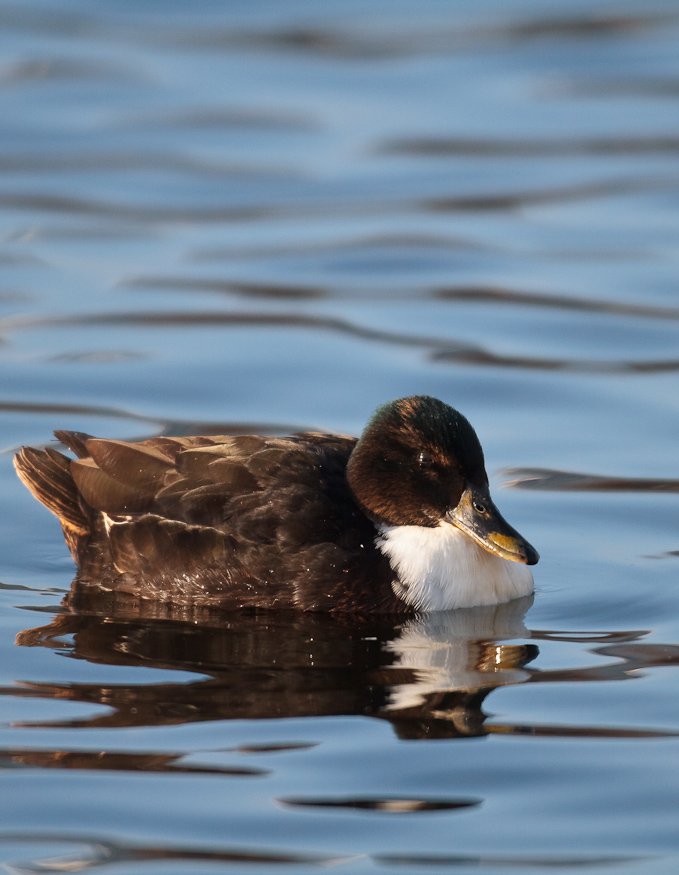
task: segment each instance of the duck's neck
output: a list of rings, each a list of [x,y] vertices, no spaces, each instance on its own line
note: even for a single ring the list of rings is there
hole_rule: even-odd
[[[533,590],[533,577],[528,567],[520,563],[511,562],[491,554],[453,525],[443,523],[435,527],[411,526],[378,526],[377,546],[388,559],[396,577],[393,586],[395,593],[408,604],[420,611],[434,611],[501,603],[530,594]]]

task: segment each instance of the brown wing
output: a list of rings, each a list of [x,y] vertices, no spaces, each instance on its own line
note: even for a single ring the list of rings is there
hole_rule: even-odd
[[[144,596],[182,602],[199,599],[206,603],[278,606],[317,610],[350,609],[361,599],[381,597],[389,610],[394,600],[389,569],[374,548],[375,529],[359,510],[346,483],[345,466],[356,439],[308,432],[285,438],[242,436],[159,438],[133,443],[59,432],[59,436],[80,458],[72,461],[53,451],[37,452],[25,466],[38,473],[23,478],[35,496],[59,517],[65,530],[76,525],[90,533],[71,548],[82,578],[93,580],[102,575],[113,585]],[[379,576],[381,581],[371,581],[366,595],[366,578]],[[57,481],[64,498],[56,501]]]
[[[233,436],[170,438],[157,438],[135,443],[86,437],[82,444],[87,455],[70,463],[70,470],[76,487],[88,506],[109,516],[131,515],[149,513],[192,524],[213,526],[226,531],[231,530],[226,521],[232,518],[236,510],[247,509],[261,501],[261,494],[270,490],[283,491],[296,485],[319,488],[320,470],[336,457],[341,477],[355,439],[309,433],[285,438],[267,438],[256,436]]]

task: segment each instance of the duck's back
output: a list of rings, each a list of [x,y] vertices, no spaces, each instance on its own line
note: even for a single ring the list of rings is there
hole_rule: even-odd
[[[18,474],[34,495],[59,518],[82,582],[182,604],[215,604],[227,607],[295,608],[305,610],[402,610],[405,606],[393,595],[391,569],[375,545],[376,528],[357,506],[346,480],[346,464],[356,439],[310,432],[280,439],[251,436],[156,438],[136,443],[98,439],[75,432],[55,433],[79,458],[75,461],[53,450],[22,449],[16,460]]]

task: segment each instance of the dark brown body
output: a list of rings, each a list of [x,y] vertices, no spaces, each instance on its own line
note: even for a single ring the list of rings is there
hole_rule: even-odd
[[[345,479],[348,458],[357,441],[353,438],[310,433],[280,439],[251,436],[156,438],[137,443],[96,439],[76,432],[57,432],[57,437],[79,457],[75,461],[54,450],[23,449],[16,459],[17,473],[36,498],[59,517],[70,550],[77,565],[79,582],[177,604],[277,608],[313,611],[411,612],[392,590],[393,571],[375,545],[376,527],[359,507]]]

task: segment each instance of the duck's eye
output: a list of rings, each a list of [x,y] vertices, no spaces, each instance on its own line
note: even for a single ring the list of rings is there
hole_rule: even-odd
[[[433,467],[433,460],[431,456],[425,452],[419,452],[417,459],[418,463],[421,468],[426,469]]]
[[[473,504],[474,509],[477,513],[482,515],[486,513],[486,506],[482,503],[478,501],[474,501]]]

